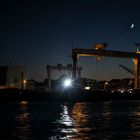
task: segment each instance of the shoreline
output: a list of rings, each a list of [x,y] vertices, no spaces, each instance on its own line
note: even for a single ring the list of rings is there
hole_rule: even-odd
[[[140,100],[140,94],[139,92],[133,93],[129,94],[131,93],[112,93],[108,91],[95,91],[97,92],[89,91],[75,91],[59,92],[46,92],[30,91],[26,91],[28,90],[23,91],[15,89],[7,89],[5,90],[0,90],[0,102],[7,102],[5,101],[12,102],[21,101],[42,102],[47,102],[60,101],[77,102],[86,102],[103,101],[120,100]]]

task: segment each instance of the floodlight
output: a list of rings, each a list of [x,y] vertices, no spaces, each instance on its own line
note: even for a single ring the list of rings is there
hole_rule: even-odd
[[[69,79],[65,79],[63,83],[64,88],[65,87],[68,87],[72,86],[72,81],[69,77]]]

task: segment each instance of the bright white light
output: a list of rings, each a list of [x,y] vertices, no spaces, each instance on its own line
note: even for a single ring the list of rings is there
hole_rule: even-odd
[[[66,79],[63,84],[65,86],[63,87],[68,87],[72,86],[72,80],[70,79]]]
[[[90,86],[86,86],[85,89],[86,90],[90,90],[91,87]]]

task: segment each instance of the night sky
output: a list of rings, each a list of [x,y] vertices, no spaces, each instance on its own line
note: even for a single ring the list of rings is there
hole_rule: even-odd
[[[46,1],[39,0],[37,1],[33,0],[29,0],[5,1],[0,3],[0,16],[1,14],[0,27],[1,48],[0,53],[0,65],[6,65],[10,63],[15,64],[26,64],[28,72],[28,78],[32,78],[36,80],[43,81],[47,76],[46,69],[45,65],[56,65],[57,63],[61,63],[64,65],[72,63],[71,53],[72,43],[74,48],[92,48],[95,43],[100,43],[104,42],[108,43],[107,49],[111,50],[130,51],[135,51],[135,46],[132,44],[135,42],[140,42],[140,0],[68,0],[44,0]],[[111,58],[105,57],[99,62],[97,62],[95,57],[80,57],[79,64],[83,67],[82,76],[84,77],[91,78],[99,80],[109,80],[113,78],[119,78],[132,77],[129,73],[119,67],[118,64],[122,64],[131,68],[133,68],[133,63],[131,59]],[[133,23],[134,27],[131,27]]]

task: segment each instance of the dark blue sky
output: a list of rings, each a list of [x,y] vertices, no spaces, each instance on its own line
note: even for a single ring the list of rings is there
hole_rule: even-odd
[[[133,42],[140,42],[140,9],[140,4],[139,0],[132,0],[134,1],[126,0],[57,0],[49,0],[41,1],[43,0],[34,1],[36,0],[20,1],[7,1],[1,2],[0,12],[1,18],[0,28],[1,30],[0,34],[1,40],[0,65],[8,64],[11,62],[14,64],[26,64],[28,69],[28,74],[29,78],[33,78],[42,81],[46,76],[46,70],[45,66],[49,64],[52,65],[56,65],[57,63],[61,63],[65,65],[72,62],[71,56],[72,41],[75,47],[82,48],[91,48],[95,43],[100,42],[108,42],[108,49],[112,50],[135,51],[135,46],[134,48]],[[97,62],[95,57],[91,58],[83,57],[85,58],[80,58],[79,63],[83,68],[83,77],[93,78],[100,80],[106,79],[117,78],[131,77],[132,76],[120,68],[119,68],[118,64],[123,64],[131,68],[133,67],[132,59],[110,58],[103,58],[101,62]],[[134,23],[134,28],[130,29],[131,23]]]

